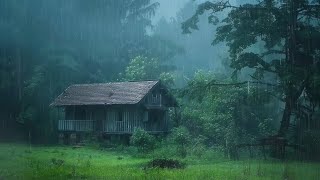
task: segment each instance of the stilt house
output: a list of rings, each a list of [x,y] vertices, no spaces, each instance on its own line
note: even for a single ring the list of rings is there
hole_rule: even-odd
[[[168,119],[169,121],[168,111],[169,107],[173,107],[177,106],[177,102],[170,94],[165,86],[159,81],[142,81],[140,82],[122,82],[95,84],[80,84],[72,85],[68,88],[52,102],[51,106],[59,107],[61,113],[62,112],[62,118],[58,120],[57,125],[60,132],[78,133],[91,131],[92,132],[99,132],[107,134],[133,134],[134,128],[139,127],[151,133],[164,133],[168,131]]]

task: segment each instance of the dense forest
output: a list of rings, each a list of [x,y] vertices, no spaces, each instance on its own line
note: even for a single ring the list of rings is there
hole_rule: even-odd
[[[58,143],[57,119],[59,115],[57,108],[49,106],[66,88],[73,84],[82,84],[135,81],[160,80],[178,102],[178,106],[169,110],[170,130],[165,136],[154,136],[139,128],[134,133],[126,145],[136,149],[132,152],[159,156],[185,158],[189,156],[203,157],[209,150],[221,153],[228,159],[238,159],[250,149],[250,156],[262,156],[259,147],[270,146],[266,154],[273,158],[300,159],[316,161],[320,158],[320,0],[229,0],[209,1],[179,0],[177,4],[162,0],[57,0],[53,1],[33,0],[0,0],[0,138],[4,141],[23,141],[32,144],[54,145]],[[122,147],[119,142],[100,140],[101,147],[116,145]],[[174,9],[172,18],[166,15],[168,9]],[[280,149],[286,147],[286,157]]]

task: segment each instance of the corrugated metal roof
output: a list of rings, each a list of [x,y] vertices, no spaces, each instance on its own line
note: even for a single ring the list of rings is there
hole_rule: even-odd
[[[148,93],[159,81],[141,81],[139,82],[117,82],[111,83],[89,84],[76,84],[69,87],[60,95],[52,102],[51,106],[57,106],[80,105],[105,105],[128,104],[136,104],[140,102]]]

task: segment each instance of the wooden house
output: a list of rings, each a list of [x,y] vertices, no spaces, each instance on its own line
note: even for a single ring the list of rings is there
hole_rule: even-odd
[[[80,84],[72,85],[54,100],[50,106],[60,107],[63,113],[62,118],[57,121],[57,127],[59,132],[66,133],[96,132],[106,134],[132,134],[135,128],[139,127],[151,133],[164,133],[168,131],[168,119],[169,121],[168,111],[169,107],[173,107],[177,106],[177,102],[170,94],[165,86],[159,81],[143,81],[139,82],[120,82],[96,84]]]

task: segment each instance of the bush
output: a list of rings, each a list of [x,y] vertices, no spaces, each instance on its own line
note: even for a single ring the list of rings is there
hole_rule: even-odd
[[[207,148],[205,144],[205,141],[208,139],[204,136],[200,135],[199,136],[193,139],[192,142],[191,154],[198,157],[199,158],[204,154]]]
[[[177,160],[171,159],[167,159],[163,158],[165,159],[155,159],[149,162],[148,161],[147,168],[160,168],[177,169],[182,169],[186,167],[185,163],[183,163]]]
[[[136,128],[134,131],[134,132],[130,139],[130,144],[134,146],[138,149],[139,152],[143,153],[147,153],[153,150],[154,150],[156,141],[155,140],[154,136],[151,135],[144,130],[140,128]]]
[[[308,157],[307,158],[311,160],[320,160],[320,156],[319,152],[320,148],[320,132],[316,131],[305,131],[302,137],[302,143],[304,147],[304,149]]]
[[[176,146],[168,144],[169,145],[163,145],[158,147],[157,145],[157,147],[150,156],[152,158],[171,158],[176,157],[177,154],[175,149],[176,147]]]
[[[177,154],[182,157],[186,157],[187,153],[187,146],[189,145],[190,141],[190,134],[187,128],[183,126],[179,126],[181,127],[174,128],[172,132],[171,137],[173,141],[177,146]]]
[[[179,127],[173,129],[172,132],[171,136],[173,141],[178,144],[182,145],[186,145],[189,144],[190,140],[190,134],[187,128],[183,126],[179,126]]]

